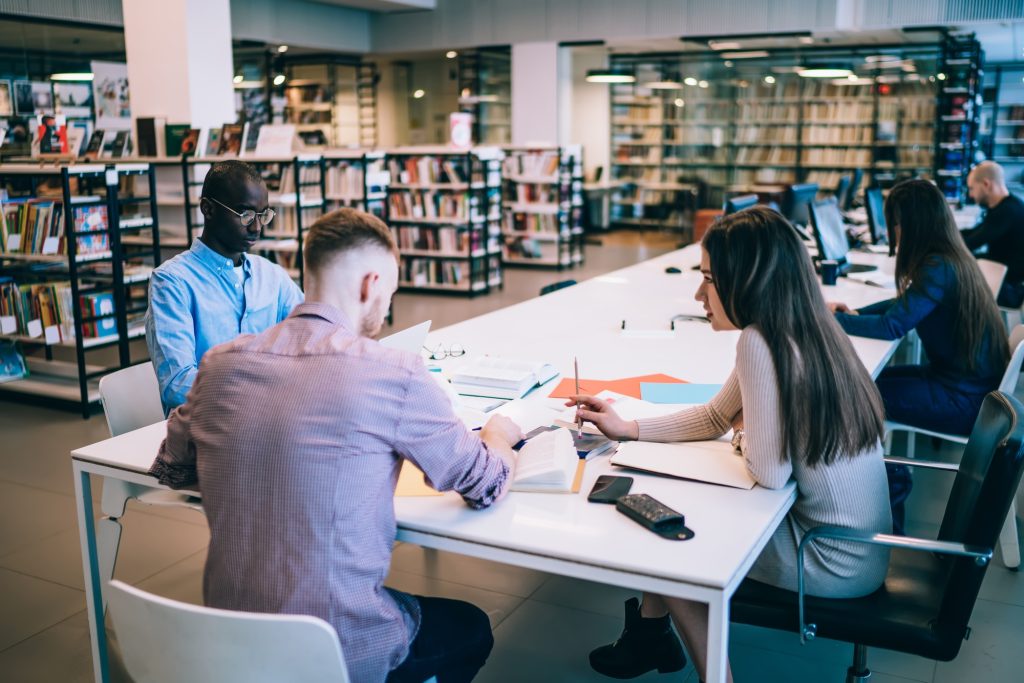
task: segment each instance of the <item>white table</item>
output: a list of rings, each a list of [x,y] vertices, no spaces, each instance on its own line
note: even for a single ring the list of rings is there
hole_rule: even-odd
[[[633,473],[635,492],[646,492],[683,513],[697,537],[687,542],[669,542],[649,533],[608,506],[588,504],[584,498],[598,475],[614,470],[603,457],[588,463],[580,495],[514,493],[488,510],[470,511],[456,495],[395,499],[398,540],[527,568],[703,602],[709,605],[709,682],[724,681],[728,648],[729,600],[795,499],[795,484],[774,491],[758,487],[747,491]],[[692,267],[700,260],[698,248],[691,247],[431,333],[428,343],[462,344],[470,355],[484,353],[546,360],[568,374],[577,355],[584,378],[611,378],[661,372],[696,382],[721,383],[733,368],[737,332],[713,332],[706,322],[682,322],[669,332],[672,315],[704,313],[693,297],[701,277]],[[105,529],[123,515],[126,499],[160,487],[147,474],[165,430],[162,423],[72,451],[95,677],[104,682],[107,671],[102,586],[112,574],[113,553],[98,550],[112,543],[97,534],[91,507],[91,477],[103,477]],[[890,297],[892,292],[843,280],[825,297],[858,306]],[[879,373],[897,344],[853,337],[855,350],[873,375]],[[546,386],[529,397],[533,401],[552,403]],[[651,336],[625,336],[620,329],[624,318],[630,331],[651,331]],[[682,274],[665,274],[666,266],[680,267]],[[440,364],[453,367],[460,361],[451,358]]]

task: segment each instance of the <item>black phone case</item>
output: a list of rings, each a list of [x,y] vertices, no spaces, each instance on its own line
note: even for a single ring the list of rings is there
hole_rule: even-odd
[[[628,494],[632,486],[634,480],[630,477],[622,477],[610,475],[600,475],[596,481],[594,486],[588,495],[588,502],[610,504],[615,504],[616,500],[621,497]]]

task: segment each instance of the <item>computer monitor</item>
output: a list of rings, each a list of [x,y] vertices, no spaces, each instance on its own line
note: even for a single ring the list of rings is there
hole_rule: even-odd
[[[821,201],[813,203],[810,208],[811,224],[820,259],[838,261],[840,273],[855,272],[864,272],[877,269],[873,266],[863,266],[859,264],[850,264],[847,259],[850,247],[841,213],[835,197],[831,197]]]
[[[851,176],[847,175],[842,175],[839,180],[835,191],[835,195],[838,205],[841,210],[845,210],[845,208],[851,184]]]
[[[801,226],[808,226],[810,221],[808,208],[816,197],[819,187],[816,183],[790,185],[787,189],[783,199],[782,213],[791,223]]]
[[[865,190],[865,207],[873,244],[878,245],[883,245],[888,243],[888,232],[884,212],[884,201],[881,188],[873,187]]]
[[[864,174],[863,169],[857,168],[853,172],[850,184],[847,191],[845,203],[840,203],[840,209],[843,211],[850,211],[853,207],[856,197],[858,191],[862,182]]]
[[[732,197],[725,202],[724,211],[724,215],[729,215],[750,207],[755,206],[758,202],[758,196],[754,194],[742,195]]]

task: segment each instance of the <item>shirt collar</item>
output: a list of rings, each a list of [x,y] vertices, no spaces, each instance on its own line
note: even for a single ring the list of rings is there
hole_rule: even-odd
[[[322,319],[333,325],[340,327],[346,331],[353,332],[353,327],[347,316],[340,310],[332,305],[320,302],[304,302],[295,307],[292,311],[289,317],[317,317]]]
[[[223,269],[231,269],[235,267],[232,261],[215,251],[207,245],[201,239],[196,238],[193,242],[190,250],[199,261],[215,271],[220,271]],[[242,253],[242,266],[245,273],[251,273],[251,260],[246,253]]]

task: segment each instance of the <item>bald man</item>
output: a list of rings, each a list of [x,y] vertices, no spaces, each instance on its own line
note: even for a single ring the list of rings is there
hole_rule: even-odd
[[[1024,302],[1024,202],[1008,191],[1002,167],[995,162],[985,161],[973,168],[968,177],[969,194],[985,211],[984,218],[978,226],[962,233],[968,248],[975,251],[987,246],[985,257],[1007,265],[1008,271],[998,298],[999,305],[1018,309]]]

